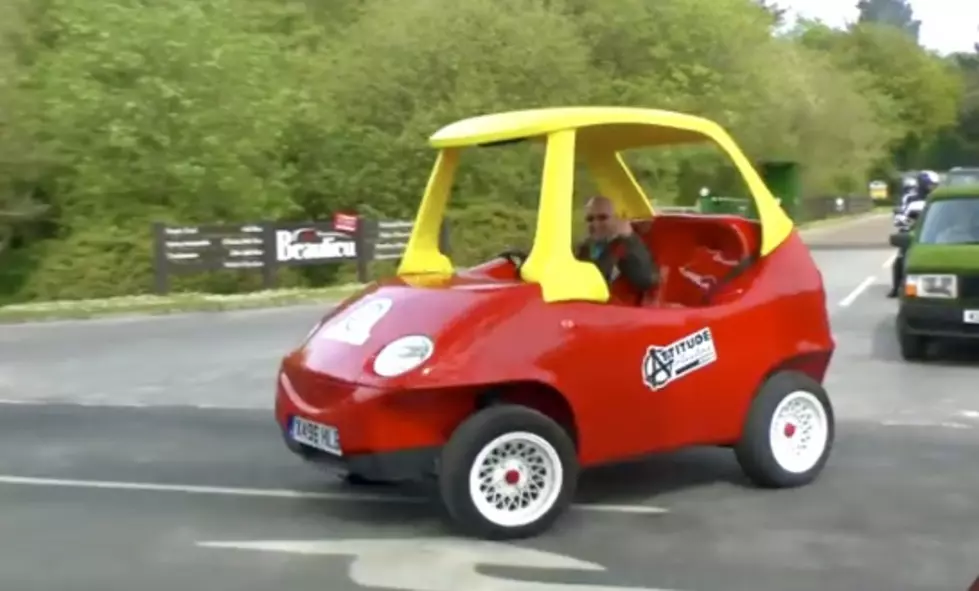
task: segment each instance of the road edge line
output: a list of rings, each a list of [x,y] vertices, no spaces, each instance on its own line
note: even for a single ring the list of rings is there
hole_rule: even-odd
[[[206,495],[298,499],[349,502],[367,502],[387,504],[425,504],[431,501],[428,497],[415,497],[392,495],[381,495],[368,493],[305,491],[289,489],[276,489],[157,483],[53,478],[7,475],[0,474],[0,484],[41,487],[116,490],[143,492],[164,492]],[[570,507],[575,510],[614,513],[639,514],[662,514],[670,512],[667,508],[650,505],[642,505],[587,503],[576,503]]]

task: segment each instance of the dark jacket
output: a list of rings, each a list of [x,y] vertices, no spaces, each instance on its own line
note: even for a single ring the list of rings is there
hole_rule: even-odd
[[[646,246],[635,233],[624,237],[620,236],[613,239],[602,251],[596,260],[592,259],[591,252],[591,241],[587,239],[580,244],[576,250],[576,258],[583,261],[590,261],[596,264],[606,281],[610,283],[620,275],[625,276],[632,286],[641,291],[645,291],[656,285],[659,281],[659,270],[652,255]]]
[[[924,188],[920,189],[915,189],[902,196],[901,204],[900,207],[902,211],[906,210],[909,205],[913,202],[921,200],[926,200],[928,196],[933,190],[930,188]]]

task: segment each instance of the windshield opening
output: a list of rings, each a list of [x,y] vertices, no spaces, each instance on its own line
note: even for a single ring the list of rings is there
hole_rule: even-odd
[[[924,217],[919,235],[918,242],[922,244],[979,244],[979,194],[965,198],[943,200],[934,202],[929,205]]]
[[[544,142],[521,140],[495,143],[462,150],[460,160],[447,206],[445,218],[448,224],[448,255],[457,267],[466,268],[486,262],[506,250],[530,251],[534,238],[545,148]]]

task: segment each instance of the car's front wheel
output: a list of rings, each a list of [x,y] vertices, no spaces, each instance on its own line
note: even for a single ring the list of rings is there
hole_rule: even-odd
[[[491,406],[474,414],[458,427],[442,451],[439,474],[439,492],[448,516],[465,534],[486,539],[517,539],[536,535],[548,529],[569,506],[577,486],[579,467],[574,443],[561,425],[535,410],[516,405],[502,404]]]
[[[835,435],[834,411],[826,392],[820,384],[808,376],[797,372],[786,371],[777,373],[766,381],[752,403],[743,430],[742,438],[735,447],[736,456],[745,474],[757,485],[770,488],[784,488],[804,485],[814,480],[822,470],[829,457]]]
[[[907,361],[917,361],[925,359],[928,345],[928,340],[924,337],[899,329],[898,332],[898,339],[900,351],[902,358]]]

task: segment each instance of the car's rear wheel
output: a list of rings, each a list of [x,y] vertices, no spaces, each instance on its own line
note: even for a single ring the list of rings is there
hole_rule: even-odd
[[[476,413],[459,426],[443,449],[440,462],[439,492],[448,516],[467,535],[493,540],[526,538],[546,531],[570,505],[577,486],[579,468],[575,446],[565,429],[550,418],[532,409],[516,405],[501,404],[491,406]]]
[[[777,373],[766,380],[750,407],[741,439],[735,447],[736,456],[745,474],[758,485],[769,488],[786,488],[808,484],[818,476],[828,459],[835,437],[834,411],[826,392],[820,384],[805,374],[787,371]]]
[[[898,332],[898,339],[901,356],[904,360],[911,361],[917,361],[925,359],[927,352],[928,340],[924,337],[899,329]]]

